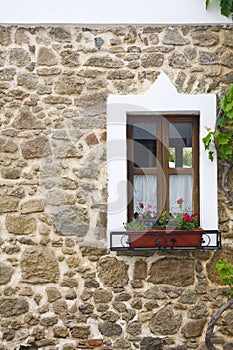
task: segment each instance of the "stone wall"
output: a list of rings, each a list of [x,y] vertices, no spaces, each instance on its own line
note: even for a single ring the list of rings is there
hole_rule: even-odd
[[[219,217],[224,244],[222,251],[170,252],[156,252],[152,255],[132,256],[128,254],[120,255],[108,251],[106,233],[107,190],[106,139],[106,101],[108,94],[138,94],[147,91],[162,70],[167,74],[181,93],[224,93],[233,81],[233,26],[163,26],[61,27],[0,27],[0,95],[1,117],[0,156],[0,218],[1,222],[0,301],[1,350],[24,349],[68,350],[77,349],[131,349],[152,350],[193,349],[204,350],[204,332],[211,313],[224,302],[214,267],[215,261],[221,257],[233,263],[233,213],[219,184]],[[233,312],[231,309],[216,327],[214,341],[218,349],[228,350],[233,348],[233,335],[232,326]],[[219,183],[221,184],[221,166],[219,166]]]

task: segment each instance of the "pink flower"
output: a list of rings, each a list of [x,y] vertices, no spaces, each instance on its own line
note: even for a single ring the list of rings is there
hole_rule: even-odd
[[[192,221],[191,220],[191,216],[187,213],[186,212],[183,216],[184,220],[188,222]]]
[[[143,220],[143,215],[141,214],[138,215],[138,220],[141,221]]]
[[[178,198],[180,199],[176,199],[178,200],[176,201],[178,205],[181,205],[183,202],[184,201],[183,198]]]

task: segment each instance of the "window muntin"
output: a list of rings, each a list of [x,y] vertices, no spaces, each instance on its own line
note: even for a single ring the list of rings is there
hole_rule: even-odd
[[[127,115],[127,139],[128,179],[132,184],[128,190],[128,220],[132,220],[139,202],[143,202],[145,206],[149,204],[152,206],[152,210],[159,214],[163,211],[173,212],[176,208],[176,200],[182,197],[184,200],[184,208],[188,211],[199,212],[199,115]]]

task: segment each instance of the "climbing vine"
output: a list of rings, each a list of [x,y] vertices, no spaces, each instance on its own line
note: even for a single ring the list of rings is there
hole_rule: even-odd
[[[215,130],[211,130],[211,129],[207,127],[207,134],[202,140],[204,144],[205,150],[208,151],[209,160],[213,161],[214,155],[214,145],[216,149],[219,157],[219,161],[223,167],[222,183],[222,187],[227,197],[231,202],[233,207],[233,194],[232,189],[229,189],[228,176],[233,167],[233,84],[231,84],[227,95],[220,100],[220,106],[217,120]]]
[[[220,0],[220,4],[219,2],[221,14],[227,17],[229,17],[230,14],[233,13],[233,0]],[[211,0],[206,0],[206,9],[207,9]]]
[[[228,287],[228,288],[223,294],[228,298],[226,303],[220,307],[217,311],[214,312],[209,323],[207,327],[205,341],[206,346],[208,350],[216,350],[216,347],[213,345],[212,340],[213,335],[214,327],[219,319],[225,310],[230,309],[233,304],[233,266],[224,260],[219,260],[216,264],[216,268],[220,277],[222,281],[222,285]]]

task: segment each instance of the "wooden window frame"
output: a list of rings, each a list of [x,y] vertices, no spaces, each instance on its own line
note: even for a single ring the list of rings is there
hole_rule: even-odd
[[[127,212],[128,220],[131,221],[134,215],[133,188],[134,186],[133,181],[134,175],[147,174],[157,175],[158,186],[157,187],[157,199],[158,213],[165,211],[169,211],[169,175],[192,175],[192,204],[193,212],[199,213],[200,204],[199,203],[199,132],[199,113],[185,114],[148,114],[137,114],[127,114],[127,126],[126,130],[127,142],[127,179],[131,185],[127,187],[128,203]],[[136,124],[141,122],[146,123],[156,123],[156,157],[161,166],[162,167],[146,168],[137,168],[133,166],[134,162],[133,139],[133,126]],[[192,123],[192,168],[169,168],[169,122],[176,123]]]

